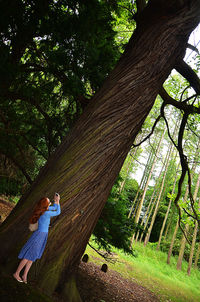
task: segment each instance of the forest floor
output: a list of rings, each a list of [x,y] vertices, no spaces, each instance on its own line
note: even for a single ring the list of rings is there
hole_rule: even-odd
[[[143,286],[139,285],[135,282],[125,279],[117,272],[109,269],[106,273],[101,271],[100,267],[93,263],[87,263],[81,262],[78,273],[77,282],[78,288],[81,296],[84,302],[154,302],[161,301],[153,293]]]

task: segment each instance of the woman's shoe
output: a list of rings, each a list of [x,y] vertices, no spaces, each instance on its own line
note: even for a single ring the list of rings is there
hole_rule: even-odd
[[[13,276],[18,282],[23,282],[23,280],[22,279],[18,279],[15,275],[14,273]]]
[[[22,283],[23,281],[26,285],[27,284],[27,280],[23,278],[23,275],[22,277],[22,281],[23,279]]]

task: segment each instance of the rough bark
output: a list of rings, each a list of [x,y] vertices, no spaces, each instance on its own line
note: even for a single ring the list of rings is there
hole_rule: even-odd
[[[81,300],[76,294],[71,295],[72,292],[76,292],[73,274],[85,249],[86,245],[108,197],[111,188],[119,172],[125,158],[135,138],[152,106],[161,86],[173,68],[177,60],[183,57],[189,35],[199,22],[200,14],[200,0],[191,0],[188,8],[188,1],[178,1],[175,6],[173,1],[163,1],[151,0],[138,19],[138,26],[131,39],[121,59],[100,90],[95,96],[66,139],[51,157],[30,189],[22,198],[7,220],[1,225],[0,234],[0,241],[5,243],[0,247],[0,263],[4,270],[11,272],[15,266],[18,252],[28,235],[28,225],[27,220],[31,213],[35,203],[41,196],[46,195],[50,197],[57,191],[61,194],[61,202],[62,212],[60,216],[54,220],[44,255],[39,263],[38,269],[37,280],[43,290],[50,294],[56,290],[66,297],[73,297],[71,301],[76,302]]]

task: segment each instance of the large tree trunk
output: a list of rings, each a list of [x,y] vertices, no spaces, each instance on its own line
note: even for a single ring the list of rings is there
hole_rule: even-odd
[[[39,263],[37,281],[44,290],[50,294],[57,290],[67,297],[72,296],[68,301],[76,302],[81,300],[76,294],[72,294],[74,287],[73,272],[78,263],[109,194],[111,188],[119,172],[125,158],[134,140],[153,104],[162,84],[169,74],[177,60],[183,57],[187,41],[190,33],[196,26],[200,17],[200,0],[186,1],[176,1],[176,6],[172,0],[166,1],[151,0],[145,10],[138,17],[138,27],[131,39],[124,54],[113,71],[100,90],[95,96],[68,136],[50,159],[28,192],[22,198],[12,213],[1,227],[0,234],[0,241],[4,243],[0,248],[0,259],[4,270],[11,272],[16,264],[16,258],[20,248],[27,238],[28,234],[28,225],[27,220],[34,207],[35,202],[45,195],[52,197],[55,190],[61,194],[61,202],[62,212],[60,216],[54,220],[44,255]]]

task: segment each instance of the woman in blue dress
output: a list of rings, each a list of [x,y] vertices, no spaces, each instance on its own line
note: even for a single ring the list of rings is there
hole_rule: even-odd
[[[60,196],[57,192],[54,197],[55,202],[53,206],[50,206],[50,201],[47,197],[43,197],[37,204],[29,221],[32,225],[38,222],[38,229],[35,231],[22,248],[18,256],[19,259],[22,259],[18,266],[17,270],[13,275],[17,281],[27,283],[27,275],[33,262],[37,259],[40,259],[44,251],[46,245],[48,234],[48,230],[50,222],[51,217],[59,215],[61,211],[59,201],[60,203]],[[24,267],[24,272],[22,278],[20,276],[20,272]]]

